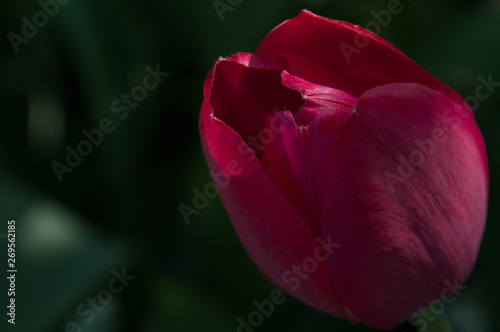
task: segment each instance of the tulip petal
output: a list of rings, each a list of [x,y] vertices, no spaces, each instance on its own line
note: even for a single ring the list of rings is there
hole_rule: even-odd
[[[321,85],[338,88],[356,97],[360,96],[366,91],[377,86],[391,83],[404,82],[412,82],[421,83],[441,91],[457,102],[461,102],[462,98],[455,92],[437,80],[387,41],[362,27],[346,22],[324,18],[303,9],[299,15],[281,24],[272,30],[263,40],[255,53],[259,59],[278,70],[286,70],[291,74]]]
[[[234,120],[247,116],[240,113],[249,111],[236,100],[232,103],[220,99],[225,95],[229,101],[239,98],[231,94],[239,92],[240,84],[226,85],[216,83],[231,77],[246,79],[243,69],[251,71],[255,68],[241,68],[240,64],[233,65],[220,62],[215,66],[225,66],[222,70],[222,79],[218,77],[218,68],[214,69],[214,76],[205,82],[212,96],[218,109],[205,98],[200,115],[200,133],[203,150],[213,177],[218,186],[220,197],[242,243],[255,263],[274,283],[305,303],[319,310],[347,319],[353,319],[345,311],[344,306],[332,288],[326,262],[322,262],[315,271],[308,276],[307,283],[292,274],[292,266],[300,266],[305,259],[313,255],[318,245],[307,224],[285,198],[282,193],[269,178],[255,154],[242,138],[240,133],[228,126],[227,121],[233,125],[230,112],[234,113]],[[258,124],[252,129],[244,128],[239,130],[256,131]],[[237,76],[232,76],[223,71],[230,71]],[[259,86],[270,87],[259,82]],[[217,114],[221,115],[224,119],[218,119]],[[254,87],[250,87],[249,91],[254,92]],[[261,130],[266,125],[264,120]]]
[[[271,134],[263,149],[260,159],[263,167],[274,184],[280,189],[291,206],[295,208],[308,224],[314,237],[321,236],[321,229],[322,199],[327,188],[332,162],[333,153],[342,124],[349,115],[356,101],[354,97],[338,90],[314,84],[283,72],[282,76],[284,85],[301,93],[305,102],[294,118],[292,112],[284,111],[268,115],[266,127]]]
[[[400,83],[376,87],[361,96],[354,111],[344,124],[333,159],[334,167],[324,203],[323,234],[332,236],[333,241],[342,244],[329,259],[329,268],[336,290],[351,313],[363,322],[377,328],[391,328],[404,321],[415,311],[426,306],[444,291],[446,281],[463,283],[474,266],[485,224],[488,189],[488,175],[484,143],[470,110],[455,102],[440,92],[419,84]],[[451,295],[452,289],[445,294]]]
[[[237,53],[230,56],[226,58],[220,58],[215,64],[207,75],[204,84],[204,99],[209,100],[211,96],[211,90],[213,86],[213,78],[215,74],[215,69],[220,62],[226,61],[238,63],[248,67],[250,66],[250,62],[252,61],[252,67],[261,67],[262,65],[255,55],[250,53],[243,52]]]
[[[338,112],[347,112],[346,116],[349,114],[357,100],[356,98],[340,90],[312,83],[308,81],[292,75],[285,71],[281,73],[283,86],[284,85],[301,93],[302,97],[305,101],[304,104],[294,118],[298,126],[307,126],[316,116],[336,110]],[[337,126],[331,128],[331,130],[336,130]]]
[[[251,68],[239,62],[233,61],[233,58],[219,60],[216,64],[212,79],[207,83],[212,85],[209,101],[214,110],[214,115],[236,131],[248,142],[252,137],[256,137],[261,129],[265,126],[266,116],[276,110],[286,109],[296,113],[303,103],[301,95],[297,92],[282,85],[280,71],[260,68]]]

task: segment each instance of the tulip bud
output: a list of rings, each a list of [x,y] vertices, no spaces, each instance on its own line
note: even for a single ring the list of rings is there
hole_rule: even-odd
[[[221,199],[240,239],[255,263],[275,284],[299,300],[321,311],[355,322],[359,321],[376,328],[392,328],[406,320],[420,308],[441,297],[444,280],[455,280],[457,285],[462,285],[474,267],[485,225],[488,193],[488,170],[484,141],[468,106],[458,94],[437,80],[381,37],[350,23],[330,20],[304,10],[298,16],[279,25],[266,36],[254,54],[242,53],[218,60],[206,78],[200,118],[200,136],[206,159],[212,174],[225,174],[225,187],[219,187]],[[341,46],[360,37],[371,41],[347,63]],[[238,166],[239,172],[230,174],[226,169],[228,162]]]

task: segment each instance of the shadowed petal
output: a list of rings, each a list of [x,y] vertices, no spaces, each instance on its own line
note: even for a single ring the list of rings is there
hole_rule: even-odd
[[[349,95],[338,90],[314,84],[283,72],[283,84],[300,92],[305,102],[295,117],[288,111],[277,112],[268,116],[266,127],[272,135],[263,150],[260,159],[265,170],[270,178],[282,192],[291,206],[295,208],[307,222],[312,233],[316,237],[322,235],[320,222],[323,206],[322,202],[329,180],[334,148],[337,141],[341,126],[351,111],[356,99]]]
[[[239,62],[233,61],[234,57],[220,60],[216,63],[213,74],[206,84],[211,85],[209,101],[214,110],[214,115],[236,131],[248,144],[252,137],[256,137],[265,124],[266,116],[276,110],[285,108],[293,112],[297,112],[303,102],[299,93],[282,85],[279,71],[267,69],[247,67],[244,61],[249,61],[250,56],[240,56],[235,59]]]
[[[293,287],[297,284],[291,277],[290,271],[294,265],[300,266],[305,258],[311,257],[318,245],[307,225],[294,208],[290,206],[279,189],[271,181],[253,152],[245,143],[238,133],[214,116],[213,106],[205,100],[200,116],[200,136],[206,159],[213,176],[219,180],[219,193],[239,237],[247,251],[259,268],[278,286],[310,306],[336,316],[352,319],[345,313],[343,305],[332,289],[326,263],[320,264],[315,272],[309,275],[307,282],[299,282],[299,287]],[[230,110],[219,110],[219,112],[227,112]]]

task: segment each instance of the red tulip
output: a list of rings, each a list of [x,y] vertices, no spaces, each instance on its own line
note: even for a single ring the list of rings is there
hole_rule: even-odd
[[[449,296],[470,274],[475,263],[485,225],[488,190],[488,171],[484,142],[469,107],[458,94],[437,80],[382,38],[353,24],[327,19],[304,10],[298,16],[279,25],[267,35],[254,54],[242,53],[218,60],[206,78],[200,120],[200,132],[203,149],[212,174],[228,179],[217,189],[240,239],[257,266],[277,285],[301,301],[323,312],[378,328],[391,328],[403,322],[418,309],[443,296]]]

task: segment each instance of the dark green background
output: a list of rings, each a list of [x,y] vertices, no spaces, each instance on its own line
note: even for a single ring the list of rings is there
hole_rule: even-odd
[[[208,206],[186,224],[178,210],[179,203],[192,204],[193,188],[201,190],[211,181],[198,138],[198,118],[204,77],[218,57],[242,51],[253,52],[262,38],[275,26],[306,8],[320,15],[364,25],[374,19],[369,12],[385,9],[388,1],[265,0],[244,0],[220,20],[211,1],[113,0],[109,1],[75,0],[60,6],[59,13],[15,54],[6,34],[10,32],[21,34],[23,15],[30,20],[40,8],[36,1],[8,0],[0,3],[0,233],[7,233],[7,220],[15,218],[17,227],[17,323],[15,327],[6,324],[6,309],[0,309],[2,331],[63,331],[67,321],[77,320],[83,331],[236,331],[236,316],[246,317],[255,309],[252,302],[267,299],[274,287],[257,269],[242,248],[218,197],[210,199]],[[473,95],[480,75],[500,82],[500,1],[438,1],[403,0],[403,12],[394,16],[380,34],[435,76],[464,96]],[[498,331],[500,311],[499,218],[499,153],[500,89],[482,102],[474,114],[486,140],[491,172],[491,190],[488,223],[477,266],[467,283],[468,289],[444,310],[453,331],[474,332]],[[371,331],[363,325],[356,326],[315,311],[289,297],[256,331]],[[53,161],[64,162],[66,144],[73,148],[84,138],[81,131],[97,128],[101,119],[109,117],[117,127],[59,184],[51,165]],[[157,66],[171,74],[123,121],[109,108],[112,101],[141,83],[147,66]],[[76,313],[77,306],[107,287],[113,269],[123,269],[136,278],[87,324]],[[7,306],[6,283],[7,241],[0,236],[0,308]]]

